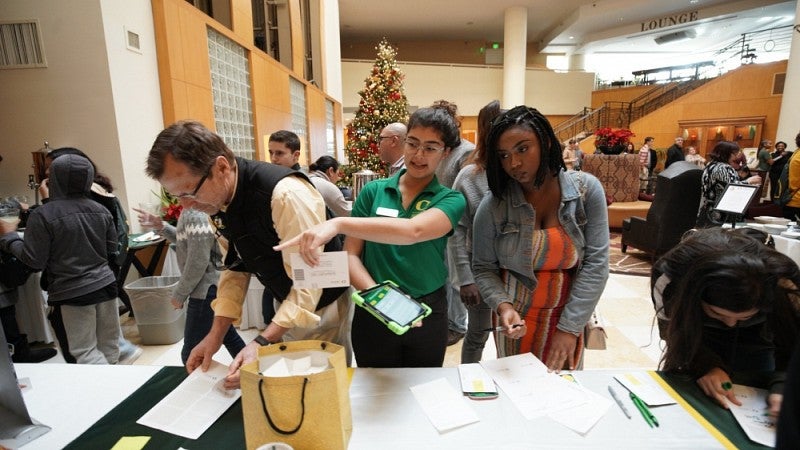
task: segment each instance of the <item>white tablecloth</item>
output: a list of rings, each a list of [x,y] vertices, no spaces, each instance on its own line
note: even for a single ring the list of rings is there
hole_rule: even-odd
[[[243,307],[241,321],[238,327],[241,329],[257,328],[263,330],[266,326],[263,320],[261,299],[264,289],[264,287],[256,277],[252,275]],[[177,262],[176,252],[171,245],[168,250],[162,270],[162,276],[180,276],[181,272]]]
[[[22,333],[27,334],[27,338],[29,342],[35,342],[52,343],[54,340],[54,336],[46,316],[46,308],[47,294],[41,290],[40,285],[41,272],[38,272],[31,275],[26,283],[18,288],[19,300],[16,305],[16,315],[18,324]]]
[[[775,243],[775,249],[784,254],[788,256],[793,260],[800,266],[800,240],[796,239],[783,237],[778,235],[772,235]]]

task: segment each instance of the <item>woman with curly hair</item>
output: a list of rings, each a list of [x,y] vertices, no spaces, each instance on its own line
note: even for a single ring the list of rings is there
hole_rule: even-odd
[[[602,186],[596,178],[585,172],[565,171],[560,144],[548,120],[538,110],[525,106],[517,106],[494,119],[486,144],[486,174],[490,192],[481,203],[476,213],[473,230],[473,272],[483,300],[497,313],[499,324],[507,329],[498,337],[498,357],[531,352],[545,363],[550,370],[575,369],[581,366],[583,345],[582,332],[602,293],[609,274],[608,259],[609,238],[606,201]]]

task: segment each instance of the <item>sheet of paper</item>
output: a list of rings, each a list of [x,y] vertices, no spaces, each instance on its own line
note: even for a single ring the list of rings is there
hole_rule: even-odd
[[[621,383],[624,387],[637,396],[649,406],[653,406],[673,404],[677,403],[667,392],[663,390],[651,376],[644,372],[630,372],[613,377]]]
[[[305,263],[298,253],[294,253],[290,254],[290,261],[293,273],[293,287],[298,288],[320,288],[349,286],[350,284],[347,254],[344,250],[335,252],[325,252],[320,255],[319,263],[316,267],[312,267]]]
[[[776,443],[776,421],[767,414],[768,410],[766,401],[768,394],[768,390],[739,385],[734,385],[733,390],[735,397],[743,403],[739,406],[729,403],[731,412],[750,440],[763,445],[774,447]]]
[[[122,436],[117,442],[110,450],[141,450],[147,443],[152,437],[146,436]]]
[[[578,433],[583,435],[590,431],[593,426],[607,413],[612,404],[610,400],[581,386],[580,383],[571,381],[562,377],[566,381],[575,385],[582,390],[587,402],[579,406],[563,410],[550,412],[548,416],[557,422],[569,428]]]
[[[517,407],[526,419],[532,419],[547,415],[552,412],[568,409],[585,404],[587,400],[585,395],[578,385],[563,379],[554,373],[548,373],[545,365],[533,355],[528,353],[508,357],[484,361],[480,363],[498,385]]]
[[[178,386],[169,394],[140,418],[136,423],[191,439],[196,439],[200,436],[241,396],[241,390],[227,391],[221,388],[228,371],[228,367],[213,360],[211,366],[206,373],[199,369],[194,371]]]
[[[458,368],[460,379],[462,393],[487,392],[497,392],[497,388],[491,376],[485,371],[479,363],[472,363],[468,364],[460,364]]]
[[[409,387],[414,397],[436,429],[441,433],[466,425],[477,422],[480,420],[463,395],[451,386],[446,379],[440,378],[430,382]]]

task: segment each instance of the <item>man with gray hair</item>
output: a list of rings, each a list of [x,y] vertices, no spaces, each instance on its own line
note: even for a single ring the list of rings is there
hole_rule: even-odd
[[[404,145],[407,131],[406,124],[395,122],[384,127],[379,134],[378,143],[381,161],[389,165],[389,176],[392,176],[404,167]]]

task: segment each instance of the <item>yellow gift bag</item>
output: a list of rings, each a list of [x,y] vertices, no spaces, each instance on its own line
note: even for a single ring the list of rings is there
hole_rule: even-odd
[[[299,450],[312,449],[346,449],[352,432],[352,422],[345,352],[343,347],[329,342],[309,341],[285,342],[259,348],[259,360],[242,366],[240,375],[245,435],[247,448],[251,450],[270,442],[284,442]]]

